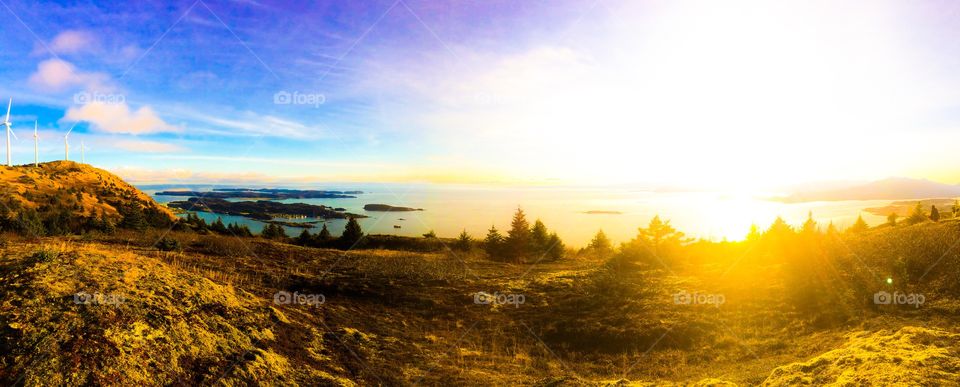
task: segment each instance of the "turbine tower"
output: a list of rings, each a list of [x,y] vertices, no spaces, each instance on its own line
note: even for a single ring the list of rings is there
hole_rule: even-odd
[[[64,137],[65,151],[65,161],[69,161],[69,148],[68,137],[73,128],[71,127],[65,135]]]
[[[85,146],[83,140],[81,140],[80,148],[81,152],[81,163],[84,164],[85,164]]]
[[[11,151],[11,142],[10,137],[12,133],[12,125],[10,121],[10,114],[12,103],[12,99],[11,97],[8,103],[8,107],[6,117],[2,125],[5,126],[6,132],[6,152],[7,158],[6,162],[7,166],[12,166]],[[17,136],[13,133],[14,137]]]
[[[35,141],[35,167],[39,166],[38,165],[38,133],[37,131],[38,123],[39,122],[35,121],[35,131],[33,136]]]

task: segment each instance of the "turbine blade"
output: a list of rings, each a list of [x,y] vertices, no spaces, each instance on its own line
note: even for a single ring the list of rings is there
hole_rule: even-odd
[[[17,141],[19,141],[19,139],[16,135],[14,131],[8,127],[9,132],[10,132]]]
[[[7,110],[5,122],[9,122],[10,117],[10,113],[12,104],[12,98],[10,98],[8,102],[8,110]]]

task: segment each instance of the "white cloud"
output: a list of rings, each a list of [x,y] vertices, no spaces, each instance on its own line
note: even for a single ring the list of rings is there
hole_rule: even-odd
[[[81,88],[89,91],[108,92],[116,89],[110,80],[109,76],[103,73],[92,72],[88,73],[79,71],[74,65],[66,61],[56,58],[52,58],[39,63],[35,72],[29,76],[28,83],[33,87],[43,91],[58,92],[70,89]]]
[[[51,50],[57,53],[67,54],[78,53],[86,51],[96,50],[99,46],[99,42],[94,34],[88,31],[80,30],[67,30],[58,34],[47,46]]]
[[[91,123],[96,130],[113,133],[144,134],[166,132],[178,132],[183,129],[167,123],[158,116],[150,107],[144,106],[132,112],[126,103],[114,103],[92,102],[80,107],[70,107],[61,121],[74,122],[83,121]]]

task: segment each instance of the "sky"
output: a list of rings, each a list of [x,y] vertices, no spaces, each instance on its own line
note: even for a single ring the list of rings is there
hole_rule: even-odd
[[[421,0],[274,2],[256,0],[144,2],[28,2],[0,0],[0,99],[13,98],[14,163],[32,162],[32,126],[38,121],[41,161],[64,158],[63,136],[70,130],[71,159],[78,160],[80,141],[85,142],[87,162],[139,183],[189,182],[218,183],[420,182],[493,184],[650,185],[754,190],[813,181],[870,180],[899,175],[959,184],[960,142],[960,4],[947,1],[620,1],[610,0],[448,1]]]

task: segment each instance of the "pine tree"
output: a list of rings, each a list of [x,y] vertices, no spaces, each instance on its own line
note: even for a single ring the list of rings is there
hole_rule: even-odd
[[[360,241],[363,236],[363,233],[359,224],[355,218],[350,217],[342,235],[338,240],[339,247],[343,249],[350,249],[356,246]]]
[[[918,202],[910,216],[907,219],[907,223],[911,225],[921,223],[929,219],[923,209],[922,204]]]
[[[121,227],[134,230],[141,231],[145,230],[148,226],[142,210],[139,205],[120,206],[120,211],[123,218],[121,222]]]
[[[304,228],[296,239],[295,244],[302,246],[308,246],[312,241],[313,237],[310,233],[308,229]]]
[[[465,228],[460,234],[454,244],[454,249],[462,251],[470,251],[472,244],[472,239],[466,231]]]
[[[637,238],[641,243],[645,243],[652,251],[655,255],[660,253],[661,249],[667,246],[679,246],[683,240],[684,234],[671,226],[669,221],[662,221],[658,215],[652,218],[647,228],[640,228]]]
[[[531,243],[530,249],[539,257],[546,253],[550,247],[549,240],[550,236],[546,227],[541,220],[537,219],[530,231]]]
[[[602,229],[597,232],[587,247],[598,252],[605,253],[612,251],[612,244],[608,237],[605,234]]]
[[[817,222],[813,219],[812,215],[812,211],[808,211],[808,218],[802,226],[801,229],[801,235],[810,236],[814,235],[818,233],[818,227]]]
[[[505,242],[504,238],[495,226],[491,226],[485,239],[483,245],[485,251],[490,259],[497,260],[504,260],[503,251]]]
[[[864,220],[860,214],[857,220],[847,231],[853,233],[861,233],[865,231],[869,230],[869,226]]]
[[[324,223],[321,230],[320,231],[317,235],[317,239],[323,242],[329,241],[332,237],[327,227],[326,223]]]
[[[893,212],[888,215],[887,220],[887,225],[892,226],[896,226],[897,224],[897,220],[899,216],[894,212]]]
[[[210,230],[215,232],[219,234],[227,234],[228,230],[225,225],[224,225],[221,217],[218,217],[210,226]]]
[[[545,253],[545,258],[550,261],[555,261],[561,259],[565,253],[566,247],[555,232],[550,234],[547,241],[548,245],[547,249],[548,249]]]
[[[938,210],[934,204],[933,206],[931,206],[930,220],[934,222],[939,222],[940,218],[940,215]]]
[[[529,255],[531,243],[530,227],[528,222],[522,209],[518,208],[511,223],[511,228],[508,232],[506,240],[506,252],[509,258],[516,263],[520,263]]]

